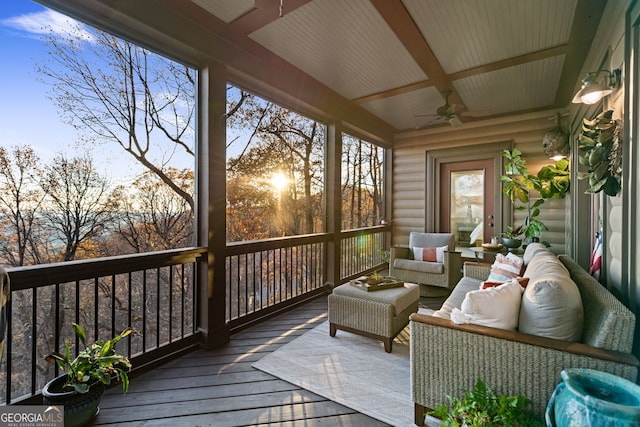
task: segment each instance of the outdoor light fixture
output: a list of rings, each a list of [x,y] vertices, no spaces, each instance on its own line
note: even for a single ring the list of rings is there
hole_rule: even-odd
[[[621,81],[621,69],[616,69],[612,71],[603,69],[595,72],[591,72],[587,73],[586,77],[582,80],[583,84],[581,88],[573,98],[572,103],[576,103],[593,104],[597,102],[605,96],[609,95],[613,90]],[[607,73],[609,79],[604,83],[598,81],[597,76],[603,73]]]

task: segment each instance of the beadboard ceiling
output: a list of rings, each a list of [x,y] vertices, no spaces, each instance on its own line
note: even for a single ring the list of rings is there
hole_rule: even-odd
[[[429,116],[445,103],[442,92],[452,90],[448,104],[457,104],[456,110],[463,121],[567,106],[578,81],[581,64],[598,24],[604,1],[578,0],[401,0],[342,0],[282,1],[283,10],[280,17],[280,0],[190,0],[228,26],[230,37],[247,38],[311,76],[342,96],[368,110],[398,130],[449,124]]]
[[[399,131],[431,126],[449,126],[446,120],[436,120],[432,116],[445,102],[442,92],[451,91],[448,104],[455,104],[459,118],[464,122],[568,106],[581,76],[580,71],[607,0],[251,0],[174,0],[165,3],[178,14],[186,16],[197,14],[208,18],[198,22],[239,48],[264,57],[275,56],[303,72],[354,105],[366,109]]]

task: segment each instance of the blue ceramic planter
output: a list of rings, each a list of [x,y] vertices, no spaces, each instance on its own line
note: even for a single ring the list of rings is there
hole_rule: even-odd
[[[625,379],[609,373],[588,369],[573,368],[561,371],[562,381],[555,390],[547,406],[545,417],[548,427],[640,427],[640,386]]]

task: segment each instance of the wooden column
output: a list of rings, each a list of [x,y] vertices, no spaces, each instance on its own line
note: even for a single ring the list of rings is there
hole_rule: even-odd
[[[327,244],[326,263],[326,281],[334,285],[340,285],[341,253],[341,242],[340,238],[341,224],[341,207],[342,203],[341,186],[342,135],[342,126],[340,122],[333,122],[327,128],[327,135],[325,159],[326,183],[325,181],[326,195],[326,228],[328,232],[333,234],[333,239]]]
[[[196,169],[197,183],[198,215],[197,213],[198,245],[208,246],[208,257],[206,265],[202,262],[200,269],[198,326],[203,336],[202,345],[207,349],[229,342],[229,329],[226,323],[226,292],[225,273],[226,225],[226,127],[225,119],[226,107],[226,68],[216,64],[210,64],[200,70],[198,85],[198,114],[197,137],[197,165]]]

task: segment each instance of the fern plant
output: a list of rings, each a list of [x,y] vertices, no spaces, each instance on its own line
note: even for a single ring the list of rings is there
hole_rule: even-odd
[[[447,396],[449,404],[443,403],[428,414],[442,419],[441,427],[458,427],[462,426],[471,427],[541,427],[545,425],[533,413],[528,407],[531,402],[523,395],[514,396],[498,395],[479,378],[472,391],[463,391],[463,398]]]

